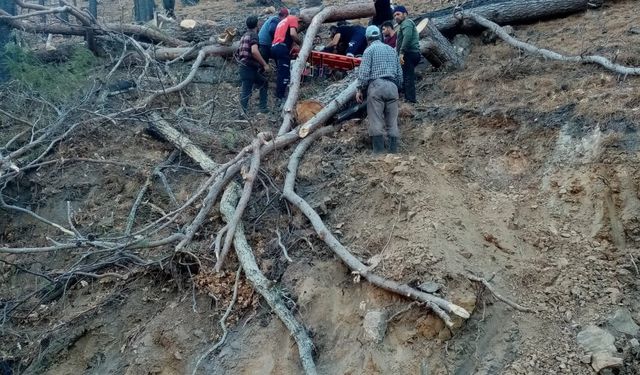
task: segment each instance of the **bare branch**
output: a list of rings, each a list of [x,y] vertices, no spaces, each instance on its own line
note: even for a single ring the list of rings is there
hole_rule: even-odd
[[[626,75],[640,75],[640,67],[629,67],[613,63],[608,59],[602,56],[592,55],[566,56],[550,50],[540,48],[512,37],[501,27],[497,24],[473,12],[462,12],[463,17],[470,19],[482,26],[491,30],[503,40],[514,47],[535,55],[539,55],[549,59],[567,62],[584,63],[591,63],[600,65],[605,68],[619,74]]]

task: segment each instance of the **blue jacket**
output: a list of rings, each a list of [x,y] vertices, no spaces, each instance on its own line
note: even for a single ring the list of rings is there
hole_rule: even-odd
[[[259,44],[262,45],[266,45],[271,46],[276,27],[280,20],[279,16],[273,16],[268,18],[262,26],[258,34]]]

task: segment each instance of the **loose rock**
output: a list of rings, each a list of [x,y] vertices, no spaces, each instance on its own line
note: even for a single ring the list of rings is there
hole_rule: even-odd
[[[419,285],[418,288],[419,289],[427,293],[435,293],[439,291],[442,287],[442,285],[438,283],[430,281],[431,282],[426,282]]]
[[[601,352],[603,353],[597,353],[593,355],[591,365],[594,370],[599,373],[603,369],[620,367],[624,364],[622,358],[615,357],[607,353]]]
[[[639,335],[640,327],[633,320],[631,314],[629,310],[625,308],[621,308],[617,310],[608,318],[607,323],[610,328],[610,331],[615,334],[623,334],[635,337]]]
[[[590,325],[577,334],[577,342],[585,351],[593,353],[604,353],[611,354],[616,352],[616,348],[614,344],[615,339],[613,335],[605,330],[596,326]]]
[[[383,341],[386,332],[387,326],[387,314],[382,311],[375,310],[367,312],[365,316],[363,326],[365,333],[366,337],[375,342],[379,343]]]

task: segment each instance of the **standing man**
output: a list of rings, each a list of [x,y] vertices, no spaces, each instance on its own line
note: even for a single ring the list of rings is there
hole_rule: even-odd
[[[272,43],[271,52],[271,56],[276,60],[277,66],[277,74],[276,97],[279,102],[285,99],[286,91],[290,78],[290,64],[291,60],[290,53],[293,43],[302,44],[297,32],[299,27],[299,22],[298,18],[299,10],[294,8],[290,10],[290,15],[281,20],[276,27]]]
[[[236,57],[239,64],[239,74],[241,82],[241,92],[240,99],[242,111],[245,116],[248,114],[248,105],[254,85],[259,88],[260,96],[260,110],[264,113],[268,112],[267,100],[268,92],[268,84],[265,73],[270,71],[270,67],[259,52],[257,29],[258,20],[256,16],[249,16],[246,20],[247,31],[240,40],[240,45],[238,49]]]
[[[279,11],[278,15],[275,15],[268,18],[262,26],[258,34],[259,40],[259,49],[262,56],[265,61],[269,62],[270,56],[270,51],[276,27],[277,27],[278,23],[289,15],[288,9],[283,7]]]
[[[415,23],[407,17],[408,15],[407,9],[403,6],[396,6],[394,9],[394,18],[400,27],[397,36],[397,49],[402,67],[404,78],[403,88],[405,101],[412,103],[416,103],[416,91],[415,87],[416,83],[415,68],[420,61],[419,42],[419,35]]]
[[[339,54],[346,54],[346,56],[354,57],[354,56],[363,54],[367,44],[365,33],[366,30],[364,26],[358,25],[342,25],[338,26],[330,26],[330,32],[331,40],[322,51],[333,53],[334,51]],[[339,47],[342,43],[347,45],[346,52],[342,52]]]
[[[395,49],[397,44],[397,37],[392,21],[387,21],[383,22],[381,27],[383,38],[383,42],[391,47]]]
[[[372,25],[366,28],[366,37],[369,44],[362,57],[361,64],[357,72],[358,86],[356,101],[362,104],[364,97],[364,92],[367,91],[367,114],[369,121],[369,127],[368,132],[371,138],[374,155],[384,152],[384,141],[385,127],[387,130],[389,151],[397,154],[399,133],[398,124],[398,88],[402,83],[403,75],[398,56],[395,50],[380,40],[381,33],[377,26]]]

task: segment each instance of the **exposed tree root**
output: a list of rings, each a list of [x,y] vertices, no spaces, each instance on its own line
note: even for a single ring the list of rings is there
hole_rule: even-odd
[[[223,345],[226,339],[228,332],[226,325],[226,320],[230,314],[237,299],[239,282],[241,273],[241,268],[239,268],[236,273],[236,276],[231,300],[223,316],[220,318],[219,323],[223,332],[221,337],[218,342],[205,352],[197,361],[192,372],[192,375],[196,375],[198,367],[202,361],[222,345]]]
[[[423,302],[450,327],[454,325],[447,313],[451,313],[466,319],[471,315],[463,308],[441,298],[422,292],[407,285],[383,278],[370,272],[369,268],[348,251],[329,230],[315,210],[302,198],[295,193],[294,188],[298,167],[302,156],[312,142],[319,137],[334,131],[335,127],[326,127],[317,131],[299,143],[289,160],[288,169],[283,191],[283,196],[296,207],[308,218],[318,235],[353,272],[356,280],[363,277],[374,285],[401,295]]]
[[[245,236],[242,222],[239,222],[234,235],[234,247],[239,261],[248,279],[254,287],[262,296],[292,334],[298,346],[299,354],[305,374],[317,374],[316,368],[313,358],[313,343],[309,337],[304,327],[297,320],[293,314],[287,307],[280,293],[262,273],[257,264],[251,248]],[[225,190],[220,203],[220,211],[227,222],[232,221],[235,214],[235,208],[239,199],[239,188],[235,186]]]
[[[614,63],[602,56],[592,55],[566,56],[547,49],[543,49],[517,39],[511,36],[501,27],[497,24],[473,12],[461,12],[464,18],[472,20],[478,24],[492,31],[508,44],[516,48],[521,49],[529,53],[553,60],[578,63],[590,63],[599,65],[618,74],[627,75],[640,75],[640,67],[629,67]]]
[[[468,274],[467,277],[469,279],[480,283],[487,289],[499,300],[505,303],[511,307],[519,311],[526,312],[536,312],[535,310],[518,304],[503,296],[495,291],[494,287],[489,283],[489,281],[484,278],[479,277],[474,275]]]

